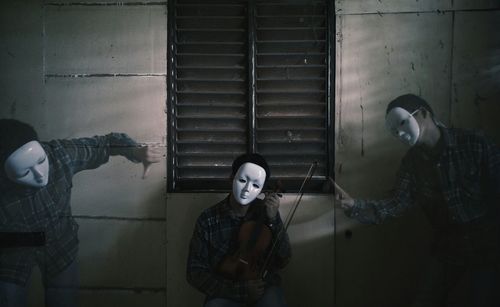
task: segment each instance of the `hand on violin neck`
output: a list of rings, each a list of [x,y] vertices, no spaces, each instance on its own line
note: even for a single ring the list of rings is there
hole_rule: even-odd
[[[280,203],[279,194],[275,193],[266,193],[265,195],[264,204],[266,208],[266,213],[268,218],[272,220],[276,217],[278,212]]]

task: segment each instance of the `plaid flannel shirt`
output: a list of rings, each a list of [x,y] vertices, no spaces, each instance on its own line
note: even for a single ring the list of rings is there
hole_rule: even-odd
[[[0,232],[45,232],[45,245],[41,247],[30,247],[0,248],[0,280],[24,285],[29,278],[33,266],[38,264],[43,274],[49,277],[53,276],[62,271],[73,262],[76,256],[78,247],[78,240],[77,236],[78,226],[71,214],[70,201],[73,175],[83,170],[96,168],[108,161],[110,154],[120,154],[135,162],[139,162],[134,159],[130,147],[138,145],[125,134],[113,133],[107,135],[67,140],[55,140],[48,142],[41,142],[49,161],[49,180],[47,185],[41,188],[33,188],[13,183],[4,176],[0,177]]]
[[[221,297],[244,303],[248,297],[246,281],[233,281],[225,278],[217,273],[218,266],[225,257],[237,248],[237,238],[241,224],[250,217],[253,210],[259,206],[258,201],[253,202],[245,218],[234,216],[229,203],[228,197],[217,204],[203,211],[197,220],[193,235],[191,239],[187,267],[187,280],[193,286],[210,297]],[[285,266],[291,256],[291,250],[288,235],[284,232],[268,268],[269,272],[265,279],[268,284],[278,285],[281,281],[276,270]],[[277,217],[272,221],[268,221],[272,226],[273,242],[284,226],[278,212]]]
[[[380,200],[355,200],[354,208],[345,212],[349,217],[353,217],[363,223],[380,224],[388,218],[399,216],[416,203],[422,207],[424,212],[428,217],[437,235],[459,233],[462,241],[468,238],[469,233],[479,234],[471,239],[470,245],[478,247],[481,243],[498,245],[498,238],[493,238],[492,242],[486,243],[486,239],[482,238],[484,233],[496,237],[498,232],[494,228],[498,223],[498,218],[500,195],[500,149],[480,132],[469,130],[440,128],[442,133],[443,149],[431,165],[424,152],[417,146],[411,148],[404,157],[398,173],[396,187],[392,198]],[[432,187],[432,182],[426,172],[430,165],[436,175],[440,190],[438,195],[447,214],[444,222],[432,216],[434,212],[430,206],[436,206],[436,193]],[[456,244],[470,244],[461,242]]]

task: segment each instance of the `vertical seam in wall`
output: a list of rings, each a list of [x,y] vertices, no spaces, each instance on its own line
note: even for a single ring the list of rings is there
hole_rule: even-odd
[[[449,66],[450,64],[449,73],[449,97],[448,124],[449,126],[453,126],[452,121],[453,116],[452,115],[452,108],[453,102],[456,96],[455,94],[456,94],[453,89],[453,72],[454,54],[454,50],[455,46],[454,45],[455,23],[455,11],[452,11],[451,32],[451,40],[450,55]]]
[[[43,114],[46,114],[45,109],[47,97],[46,82],[46,77],[45,79],[46,71],[46,11],[45,0],[42,0],[42,6],[41,10],[42,14],[42,76],[40,76],[42,79],[43,92],[42,103],[43,108],[42,109]]]
[[[338,127],[338,132],[333,134],[337,136],[338,140],[335,140],[334,145],[334,156],[336,153],[336,149],[342,145],[339,142],[341,138],[341,128],[342,122],[341,118],[342,112],[342,88],[341,84],[342,80],[342,56],[343,50],[342,46],[343,40],[343,34],[342,29],[343,17],[337,14],[334,6],[335,22],[335,60],[335,66],[338,67],[338,77],[335,77],[335,94],[338,99],[338,113],[336,106],[335,113],[338,114],[338,125],[334,125],[334,127]],[[334,231],[334,271],[334,306],[337,306],[338,301],[337,294],[338,281],[337,274],[337,260],[338,256],[337,249],[337,211],[335,205],[335,199],[333,199],[334,223],[333,227]],[[335,181],[337,179],[335,175],[335,164],[337,160],[335,156],[332,175]],[[338,53],[338,59],[337,56],[337,51]]]
[[[340,29],[336,29],[336,41],[338,41],[338,61],[336,61],[338,65],[338,80],[336,80],[337,85],[336,86],[336,94],[338,98],[338,110],[336,112],[338,117],[337,130],[338,128],[336,144],[340,148],[342,145],[342,103],[343,105],[342,96],[342,85],[341,87],[342,79],[342,56],[343,50],[342,46],[343,42],[343,34],[342,30],[343,17],[338,15],[336,19],[339,20],[338,24]],[[338,34],[339,37],[337,37],[337,32]],[[336,24],[337,27],[337,21]]]

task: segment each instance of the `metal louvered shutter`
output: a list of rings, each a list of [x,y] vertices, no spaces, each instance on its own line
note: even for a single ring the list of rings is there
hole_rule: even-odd
[[[171,142],[170,146],[173,150],[169,158],[173,160],[169,166],[171,174],[169,190],[198,190],[204,187],[217,190],[227,188],[227,179],[230,173],[230,167],[234,157],[246,152],[247,148],[247,16],[246,1],[204,0],[200,1],[186,0],[177,0],[171,11],[176,15],[170,17],[174,28],[171,47],[173,65],[172,90],[170,105],[172,112],[170,127]]]
[[[196,191],[225,191],[230,189],[229,176],[233,159],[244,152],[258,152],[266,158],[271,168],[271,181],[281,179],[288,191],[297,190],[311,163],[317,161],[319,165],[308,191],[320,191],[322,182],[330,175],[333,161],[332,128],[333,109],[331,99],[332,65],[330,36],[333,35],[327,12],[332,9],[327,1],[307,0],[179,0],[170,2],[168,127],[169,144],[168,187],[169,192]]]
[[[290,186],[297,187],[307,172],[312,162],[318,162],[315,179],[324,179],[327,174],[328,160],[326,80],[327,74],[327,10],[325,1],[274,1],[258,0],[256,8],[257,92],[256,110],[257,114],[257,125],[256,151],[265,156],[270,165],[274,178],[280,178]]]

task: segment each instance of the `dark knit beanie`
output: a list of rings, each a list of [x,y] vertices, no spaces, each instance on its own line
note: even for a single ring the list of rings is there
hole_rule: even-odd
[[[244,154],[240,156],[235,159],[232,165],[232,176],[230,177],[234,177],[241,166],[242,165],[246,163],[252,163],[260,166],[265,170],[266,174],[266,181],[270,176],[270,170],[268,165],[265,159],[260,155],[255,153],[253,154]]]
[[[34,140],[38,141],[38,137],[36,132],[32,126],[30,125],[14,119],[0,119],[0,165],[2,170],[6,159],[16,150],[20,147],[29,142]]]
[[[434,112],[428,103],[423,99],[413,94],[406,94],[396,98],[389,103],[386,110],[387,115],[392,109],[396,107],[400,107],[406,110],[410,113],[412,113],[417,110],[421,108],[425,109],[434,117]]]

